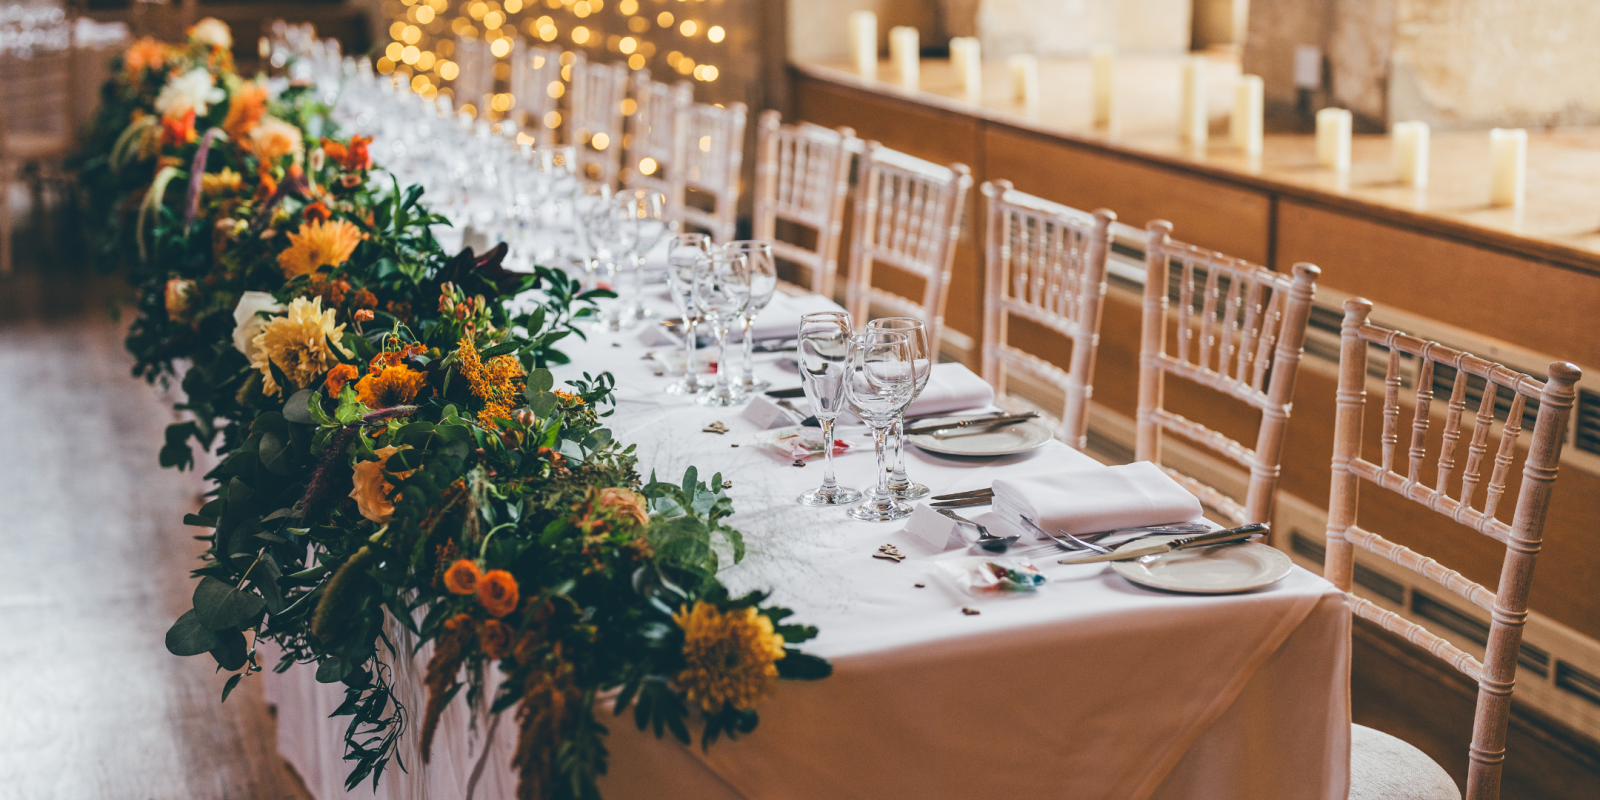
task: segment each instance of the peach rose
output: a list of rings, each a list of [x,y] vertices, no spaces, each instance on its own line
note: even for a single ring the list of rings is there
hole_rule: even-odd
[[[353,477],[354,488],[349,495],[357,501],[359,510],[363,517],[380,524],[388,523],[394,515],[394,504],[390,497],[394,488],[383,472],[389,458],[397,452],[399,448],[388,446],[377,450],[378,461],[361,461],[355,465]],[[394,473],[402,478],[409,477],[414,470]]]
[[[516,609],[519,598],[519,591],[517,583],[511,574],[504,570],[491,570],[482,576],[477,583],[476,588],[479,601],[491,615],[497,618],[505,616]]]
[[[609,487],[600,490],[597,506],[602,509],[607,510],[625,519],[630,517],[640,525],[648,525],[648,514],[644,498],[627,488]]]

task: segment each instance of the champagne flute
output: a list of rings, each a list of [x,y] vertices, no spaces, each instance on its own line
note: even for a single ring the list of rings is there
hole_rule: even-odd
[[[743,340],[743,353],[741,373],[734,383],[735,390],[753,394],[771,387],[770,382],[755,379],[753,371],[753,348],[752,325],[755,318],[771,299],[775,291],[777,282],[776,266],[770,242],[756,240],[741,240],[727,243],[724,248],[746,255],[751,278],[751,293],[750,302],[741,317]]]
[[[824,445],[824,475],[822,485],[800,496],[799,503],[810,506],[834,506],[851,504],[861,498],[861,491],[838,486],[835,480],[833,459],[834,427],[844,399],[851,327],[848,315],[842,312],[820,312],[804,315],[798,330],[797,353],[803,389],[821,426]]]
[[[696,306],[704,319],[711,323],[717,339],[719,352],[715,385],[710,391],[700,394],[696,401],[702,405],[722,407],[735,405],[745,400],[746,396],[732,392],[727,369],[726,339],[731,324],[743,311],[749,297],[749,275],[745,256],[717,248],[698,259],[695,266],[694,297]]]
[[[887,458],[889,431],[910,401],[915,390],[915,361],[906,331],[880,330],[867,331],[850,339],[845,384],[846,395],[854,412],[871,426],[877,455],[878,475],[876,491],[868,493],[862,503],[846,512],[853,518],[866,521],[890,521],[904,518],[912,513],[912,508],[893,496],[887,484],[891,468]]]
[[[708,387],[701,381],[694,368],[696,345],[696,332],[701,318],[694,300],[695,267],[698,260],[710,253],[710,239],[704,233],[678,233],[669,241],[667,254],[669,288],[682,316],[681,330],[684,336],[685,347],[684,378],[666,387],[665,392],[675,395],[695,394]]]
[[[915,387],[912,397],[913,402],[924,390],[930,377],[933,360],[924,324],[921,320],[913,317],[887,317],[869,321],[868,330],[895,330],[907,333],[915,370]],[[926,486],[910,481],[905,470],[904,414],[894,422],[892,434],[892,450],[894,461],[894,468],[888,480],[888,488],[895,498],[905,500],[915,500],[930,495],[930,490]]]

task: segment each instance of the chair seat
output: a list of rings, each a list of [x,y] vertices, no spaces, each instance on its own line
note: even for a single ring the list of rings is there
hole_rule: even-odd
[[[1349,800],[1461,800],[1462,794],[1447,772],[1419,749],[1393,736],[1359,725],[1352,725],[1351,760],[1351,785]]]
[[[10,160],[29,161],[64,157],[70,150],[70,140],[64,135],[50,133],[22,132],[8,132],[0,144],[0,157]]]

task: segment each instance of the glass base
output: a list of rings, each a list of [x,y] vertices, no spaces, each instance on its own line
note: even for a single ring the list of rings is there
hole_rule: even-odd
[[[820,487],[802,494],[797,501],[802,505],[819,507],[848,505],[859,501],[862,497],[862,492],[844,487],[835,487],[831,490],[825,490]]]
[[[713,387],[710,383],[693,377],[687,377],[676,381],[664,388],[665,393],[676,396],[686,396],[699,394]]]
[[[885,522],[902,519],[911,515],[912,508],[896,500],[879,498],[869,500],[848,510],[847,515],[855,519],[864,521]]]
[[[898,500],[917,500],[929,496],[932,492],[927,486],[915,483],[910,483],[901,487],[890,486],[889,495]],[[877,487],[872,487],[867,492],[868,497],[878,497]]]
[[[719,394],[714,390],[699,394],[696,398],[696,402],[703,406],[720,407],[728,407],[743,404],[749,400],[749,396],[741,393],[733,393],[725,395]]]
[[[761,392],[771,388],[772,384],[767,381],[747,377],[738,379],[733,382],[734,390],[749,393]]]

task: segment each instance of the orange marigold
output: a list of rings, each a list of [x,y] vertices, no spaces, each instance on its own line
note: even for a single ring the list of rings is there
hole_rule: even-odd
[[[444,573],[444,584],[447,590],[454,594],[469,595],[477,591],[477,586],[482,576],[479,568],[473,561],[466,559],[461,559],[454,562]]]
[[[510,418],[522,397],[523,369],[514,357],[507,355],[497,356],[484,363],[470,337],[464,337],[460,340],[458,354],[460,362],[459,370],[468,381],[471,393],[485,401],[485,406],[478,414],[479,423],[487,427],[493,427],[495,418]]]
[[[325,221],[331,219],[331,210],[324,204],[320,201],[316,201],[303,208],[302,212],[305,220],[310,221]]]
[[[377,375],[386,369],[401,366],[406,358],[426,353],[426,347],[419,344],[410,344],[395,350],[386,350],[377,354],[369,361],[368,374]],[[390,346],[397,344],[397,339],[390,338]]]
[[[483,622],[480,627],[479,634],[480,642],[485,653],[490,659],[499,660],[509,655],[512,645],[513,631],[511,627],[495,618]]]
[[[503,617],[516,609],[519,599],[518,584],[510,573],[504,570],[491,570],[483,575],[477,582],[476,591],[479,601],[489,613],[496,618]]]
[[[370,408],[377,409],[389,408],[410,403],[426,385],[426,375],[403,365],[402,366],[386,367],[377,374],[370,374],[360,379],[356,386],[356,390],[361,401]]]
[[[314,272],[324,266],[335,267],[347,261],[365,236],[354,224],[344,220],[337,221],[303,222],[297,231],[287,234],[292,245],[278,256],[278,262],[286,277],[290,278]]]
[[[236,141],[242,140],[252,132],[265,115],[268,96],[267,87],[254,83],[245,83],[235,90],[229,100],[228,112],[222,126],[225,132]]]
[[[328,397],[338,397],[347,383],[357,378],[359,374],[355,366],[348,364],[341,363],[332,368],[325,379],[325,387]]]

